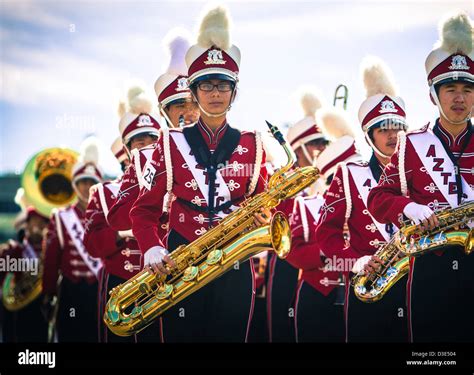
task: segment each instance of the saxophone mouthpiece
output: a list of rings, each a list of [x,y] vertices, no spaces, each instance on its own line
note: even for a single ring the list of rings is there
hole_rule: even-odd
[[[273,136],[279,143],[281,145],[285,144],[286,142],[282,134],[278,128],[278,127],[271,124],[267,121],[266,122],[267,126],[268,124],[269,129]]]

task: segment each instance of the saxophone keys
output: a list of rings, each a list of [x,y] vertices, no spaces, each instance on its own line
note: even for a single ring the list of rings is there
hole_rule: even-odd
[[[185,269],[182,279],[186,282],[190,282],[197,278],[197,277],[199,273],[199,268],[196,266],[190,266]]]
[[[377,279],[376,284],[377,289],[381,289],[386,286],[388,281],[387,280],[385,277],[381,277]]]
[[[357,294],[361,295],[365,295],[367,292],[367,290],[365,286],[363,285],[358,285],[357,284],[356,289]]]
[[[131,318],[135,319],[141,315],[142,315],[143,310],[142,306],[135,306],[132,311],[130,315]]]
[[[214,249],[216,250],[212,250],[208,255],[206,262],[209,266],[214,265],[218,263],[222,260],[223,256],[223,252],[222,250]]]
[[[172,294],[173,290],[173,286],[168,284],[162,284],[158,289],[156,293],[156,297],[158,300],[162,300],[167,298]]]
[[[397,268],[395,267],[392,267],[388,268],[387,272],[387,276],[388,278],[392,278],[396,276],[399,272]]]
[[[107,311],[107,315],[109,320],[115,325],[115,324],[119,323],[120,319],[120,316],[118,312],[114,310],[110,311]]]
[[[443,232],[439,232],[432,240],[438,244],[443,244],[447,243],[447,239],[444,233]]]
[[[427,236],[421,238],[418,244],[419,247],[423,250],[427,248],[431,245],[431,241],[429,237]]]

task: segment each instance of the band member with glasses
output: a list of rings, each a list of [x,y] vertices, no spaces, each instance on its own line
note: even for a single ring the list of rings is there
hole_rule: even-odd
[[[197,44],[190,47],[186,55],[189,85],[193,98],[200,110],[200,117],[196,124],[182,129],[171,129],[163,132],[151,159],[144,168],[145,183],[130,213],[133,232],[144,254],[144,264],[159,274],[169,274],[168,268],[176,266],[171,257],[178,245],[190,243],[217,225],[222,218],[239,207],[244,199],[264,190],[266,183],[265,155],[260,135],[254,132],[244,132],[230,126],[227,121],[227,114],[236,96],[240,58],[240,50],[230,42],[228,26],[229,22],[227,10],[221,7],[216,7],[208,12],[202,20]],[[253,313],[255,278],[250,262],[235,265],[232,270],[179,303],[163,314],[163,334],[165,342],[246,341]],[[169,216],[169,230],[166,236],[160,236],[158,220],[165,210]],[[255,222],[260,225],[269,223],[271,213],[267,208],[255,216]]]

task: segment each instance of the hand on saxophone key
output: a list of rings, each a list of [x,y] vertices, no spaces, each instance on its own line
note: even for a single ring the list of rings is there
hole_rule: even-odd
[[[351,271],[355,274],[365,275],[365,274],[374,272],[379,270],[381,266],[382,262],[380,258],[376,257],[375,255],[371,256],[367,255],[368,256],[363,256],[357,259]]]
[[[375,273],[379,272],[382,266],[382,260],[378,257],[374,255],[369,260],[365,265],[363,269],[363,272],[366,274],[371,273]]]
[[[144,262],[144,266],[149,268],[153,273],[157,273],[162,275],[166,275],[171,274],[169,268],[175,268],[176,264],[170,257],[168,251],[162,247],[158,246],[154,246],[148,250],[145,254]],[[167,264],[170,267],[166,268]]]
[[[431,230],[439,226],[439,223],[436,215],[427,205],[422,205],[412,202],[405,206],[403,213],[411,220],[417,225],[420,225],[421,230]]]

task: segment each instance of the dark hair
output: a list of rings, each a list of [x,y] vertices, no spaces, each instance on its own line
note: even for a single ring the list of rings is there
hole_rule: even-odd
[[[18,242],[22,243],[26,235],[26,231],[25,228],[22,228],[18,230],[17,234],[17,238]]]
[[[307,142],[306,141],[306,145],[311,145],[316,147],[321,146],[326,146],[330,143],[329,140],[328,140],[324,138],[319,138],[317,139],[311,140]]]
[[[172,101],[166,105],[164,109],[167,110],[169,110],[170,106],[174,105],[178,105],[185,104],[187,99],[181,98]]]
[[[329,175],[326,180],[326,184],[328,187],[331,183],[333,179],[334,175],[334,173],[330,175]]]

